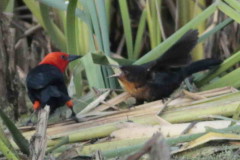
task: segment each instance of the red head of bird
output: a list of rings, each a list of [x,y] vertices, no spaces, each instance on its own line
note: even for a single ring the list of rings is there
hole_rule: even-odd
[[[80,58],[80,56],[74,55],[69,55],[65,53],[61,52],[52,52],[48,54],[44,57],[44,59],[38,64],[48,64],[53,65],[58,68],[63,72],[64,72],[69,62],[70,62],[76,59]]]

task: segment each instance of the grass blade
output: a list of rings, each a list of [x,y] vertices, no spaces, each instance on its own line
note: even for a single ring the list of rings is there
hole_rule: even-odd
[[[233,19],[237,22],[240,23],[240,14],[237,12],[232,8],[226,4],[220,1],[219,2],[218,8],[227,15]]]
[[[200,87],[206,84],[221,74],[225,72],[236,64],[240,61],[240,51],[236,53],[224,61],[219,67],[219,68],[216,69],[211,71],[195,80],[196,85],[199,87]]]
[[[162,55],[165,51],[169,48],[186,32],[190,29],[195,27],[203,21],[207,19],[208,17],[214,13],[217,7],[217,3],[214,3],[211,5],[205,10],[200,14],[193,19],[180,29],[167,39],[167,40],[160,44],[145,55],[135,62],[135,64],[142,64],[155,59]]]
[[[239,88],[240,86],[239,76],[240,74],[240,68],[237,69],[229,73],[217,80],[209,84],[202,87],[201,90],[207,90],[215,88],[227,86],[231,86],[237,88]]]
[[[11,159],[19,159],[17,154],[13,148],[13,147],[8,139],[8,138],[5,134],[3,129],[1,125],[0,130],[0,150],[6,158]]]
[[[128,9],[127,2],[126,0],[120,0],[118,1],[119,3],[121,14],[123,25],[124,31],[124,35],[126,40],[126,44],[128,53],[128,57],[129,59],[133,59],[133,42],[131,26],[131,22]]]
[[[29,143],[21,133],[12,121],[6,116],[4,112],[0,109],[0,116],[5,124],[9,130],[15,142],[23,153],[27,155],[29,155],[30,154],[29,149]]]
[[[69,3],[68,7],[67,7],[66,24],[66,32],[67,46],[67,50],[69,54],[75,54],[79,53],[77,51],[76,41],[77,43],[76,36],[76,28],[75,21],[76,23],[75,16],[75,9],[77,5],[77,0],[71,0]]]
[[[23,1],[30,10],[37,20],[39,24],[40,22],[41,26],[42,26],[46,29],[45,25],[44,25],[42,17],[40,12],[39,3],[35,1],[23,0]]]
[[[234,19],[228,18],[226,19],[222,22],[220,23],[211,30],[208,32],[204,34],[200,37],[199,36],[198,43],[200,43],[202,42],[212,35],[223,28],[234,21],[232,20]]]
[[[0,150],[5,157],[10,160],[19,160],[19,159],[7,146],[3,141],[4,140],[0,139]]]
[[[98,50],[103,51],[103,45],[102,40],[101,42],[102,37],[100,29],[99,21],[98,20],[96,8],[95,4],[93,0],[88,0],[90,1],[85,2],[89,13],[91,20],[91,21],[95,35],[96,35],[97,42],[96,47],[97,52]],[[93,34],[92,36],[94,36]]]
[[[146,20],[147,16],[146,9],[144,9],[141,16],[138,28],[135,42],[133,55],[134,59],[136,59],[140,56],[140,52],[142,47],[142,43],[143,35],[145,30],[146,24]]]
[[[110,55],[110,51],[109,36],[108,26],[106,13],[105,4],[104,0],[97,0],[96,2],[95,0],[97,12],[99,21],[100,29],[102,35],[103,49],[104,53],[109,56]]]
[[[233,8],[239,11],[240,11],[240,5],[239,1],[235,0],[225,0],[226,4],[227,3]]]

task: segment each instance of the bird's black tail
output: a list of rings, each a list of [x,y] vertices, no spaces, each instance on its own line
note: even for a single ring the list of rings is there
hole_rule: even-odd
[[[208,58],[209,59],[205,59],[194,62],[187,66],[183,68],[183,70],[185,77],[189,76],[194,73],[208,69],[209,69],[213,66],[216,66],[222,63],[222,61],[218,59],[214,59]]]

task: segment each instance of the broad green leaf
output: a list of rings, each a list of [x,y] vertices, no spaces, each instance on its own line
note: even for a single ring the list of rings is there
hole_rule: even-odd
[[[90,87],[103,88],[105,88],[104,80],[103,80],[104,78],[101,72],[101,66],[97,64],[96,65],[93,61],[92,55],[93,54],[90,53],[86,54],[82,59],[81,57],[81,61],[84,66],[88,81]]]
[[[48,6],[45,5],[40,3],[40,12],[44,26],[45,26],[45,28],[52,39],[52,42],[63,51],[66,52],[67,50],[66,44],[66,40],[64,35],[60,29],[54,24],[49,15],[49,10]]]
[[[66,24],[66,32],[67,46],[67,50],[68,54],[77,55],[79,55],[79,53],[77,49],[77,39],[76,32],[76,25],[75,8],[76,10],[78,0],[72,0],[71,2],[70,0],[68,7],[67,6]],[[82,77],[81,74],[75,74],[73,79],[75,86],[76,95],[79,96],[81,96],[82,92],[82,85],[81,81]],[[70,65],[71,70],[73,70],[73,66],[78,62],[74,61],[76,62],[72,62]]]
[[[47,5],[47,6],[55,8],[61,10],[66,11],[67,9],[68,3],[65,3],[68,1],[62,0],[40,0],[38,1]],[[82,20],[87,23],[88,19],[87,21],[87,16],[86,16],[84,11],[83,11],[78,8],[75,11],[76,16],[78,16]]]

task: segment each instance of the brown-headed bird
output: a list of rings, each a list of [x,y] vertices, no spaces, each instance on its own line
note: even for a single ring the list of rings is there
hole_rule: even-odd
[[[80,58],[80,56],[74,55],[69,55],[65,53],[59,52],[54,52],[47,54],[39,64],[29,72],[26,79],[26,83],[28,91],[28,95],[33,104],[33,107],[35,111],[39,109],[44,107],[45,105],[49,105],[50,107],[50,114],[54,112],[56,108],[60,107],[61,106],[66,105],[71,109],[72,113],[71,117],[74,118],[76,114],[75,113],[73,109],[73,103],[71,99],[68,94],[67,88],[64,81],[64,72],[69,63],[70,62],[79,58]]]
[[[170,96],[181,84],[184,80],[186,78],[194,73],[205,70],[218,65],[222,62],[221,60],[208,58],[191,63],[189,63],[191,59],[190,52],[196,44],[198,39],[198,30],[190,30],[171,47],[160,57],[155,60],[149,62],[141,65],[127,65],[119,66],[120,73],[111,77],[117,77],[121,81],[123,85],[125,90],[131,94],[137,100],[137,104],[141,104],[145,101],[152,101],[166,98]]]

